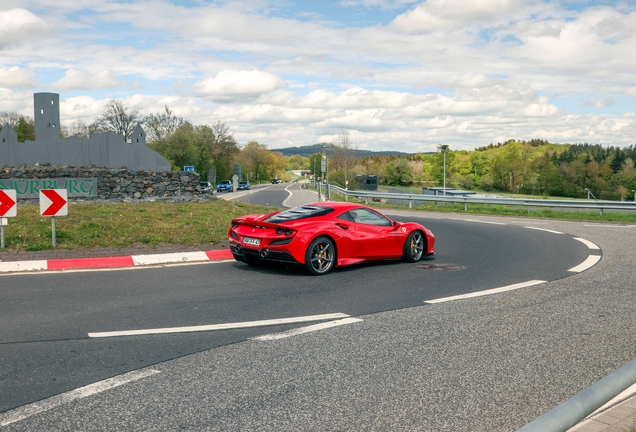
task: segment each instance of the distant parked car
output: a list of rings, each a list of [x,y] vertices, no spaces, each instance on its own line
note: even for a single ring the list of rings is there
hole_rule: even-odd
[[[222,180],[217,186],[217,192],[222,192],[224,191],[229,192],[233,192],[233,187],[232,183],[228,180]]]
[[[250,190],[250,185],[248,181],[240,181],[238,184],[237,190]]]
[[[273,184],[277,184],[282,183],[282,180],[280,179],[275,179],[277,178],[273,179],[272,179],[271,183]]]
[[[201,192],[208,193],[212,192],[212,184],[209,182],[200,182],[200,186]]]

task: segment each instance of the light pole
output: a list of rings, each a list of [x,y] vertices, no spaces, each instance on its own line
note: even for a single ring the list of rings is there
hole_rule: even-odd
[[[636,190],[632,190],[632,191],[634,194],[634,202],[636,202]]]
[[[448,150],[449,146],[450,145],[439,144],[438,147],[443,153],[444,160],[443,165],[443,196],[447,195],[446,194],[446,151]]]
[[[327,183],[326,179],[327,173],[327,165],[326,146],[324,145],[323,144],[322,149],[323,154],[322,156],[321,165],[322,183]],[[326,187],[324,196],[327,201],[330,198],[328,192],[328,188],[326,185]]]

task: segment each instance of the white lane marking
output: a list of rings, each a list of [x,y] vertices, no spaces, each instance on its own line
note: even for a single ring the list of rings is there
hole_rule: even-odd
[[[0,414],[0,427],[23,420],[34,415],[50,410],[78,399],[84,398],[143,378],[159,373],[159,371],[150,369],[130,372],[101,381],[64,393],[8,411]]]
[[[584,262],[568,270],[570,272],[582,272],[590,268],[596,264],[601,258],[601,256],[599,255],[590,255]]]
[[[0,272],[22,272],[37,271],[46,270],[48,265],[48,260],[38,260],[36,261],[26,261],[4,262],[0,263]]]
[[[460,219],[467,222],[473,222],[489,224],[500,225],[506,225],[506,223],[497,222],[487,221],[478,220],[472,219]]]
[[[205,261],[209,260],[208,256],[202,250],[197,252],[174,253],[162,254],[132,255],[132,258],[134,265],[148,265],[166,263],[182,262]]]
[[[581,238],[576,238],[576,237],[573,239],[581,242],[587,246],[588,246],[589,249],[596,250],[600,250],[600,248],[595,244],[585,239]]]
[[[286,203],[293,197],[293,192],[292,192],[287,189],[291,187],[295,184],[293,182],[292,184],[286,187],[285,190],[289,195],[283,202],[282,205],[284,207],[288,207]]]
[[[528,226],[524,226],[524,228],[536,230],[543,231],[556,234],[563,234],[565,233],[557,231],[541,228]]]
[[[464,299],[477,297],[500,293],[513,290],[536,285],[546,283],[546,281],[540,280],[533,280],[529,281],[520,283],[497,288],[476,292],[465,294],[430,300],[425,301],[424,303],[432,304]]]
[[[210,331],[234,329],[289,324],[306,322],[328,320],[338,318],[346,318],[350,316],[342,313],[335,313],[331,314],[327,314],[308,316],[245,322],[241,322],[221,324],[197,326],[134,330],[106,332],[98,332],[88,333],[88,336],[93,338],[138,335],[177,333],[187,332]]]
[[[359,322],[364,320],[357,318],[346,318],[340,320],[308,326],[290,330],[284,332],[269,334],[252,338],[252,340],[267,341],[277,340],[298,335],[321,330],[338,326]]]

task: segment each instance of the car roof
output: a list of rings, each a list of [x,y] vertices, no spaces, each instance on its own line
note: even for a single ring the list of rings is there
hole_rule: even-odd
[[[332,208],[335,210],[347,210],[359,208],[368,208],[367,206],[359,204],[347,202],[329,201],[323,201],[319,202],[315,202],[304,204],[302,206],[319,206]]]

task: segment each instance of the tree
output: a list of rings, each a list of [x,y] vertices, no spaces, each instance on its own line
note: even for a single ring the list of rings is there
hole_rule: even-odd
[[[62,139],[63,138],[68,138],[74,136],[80,138],[87,139],[90,137],[89,132],[89,126],[84,122],[80,119],[77,119],[67,126],[62,126],[60,129]]]
[[[9,125],[15,130],[18,125],[19,120],[24,117],[24,116],[16,112],[2,111],[4,112],[0,112],[0,131],[5,124]]]
[[[171,135],[164,139],[153,142],[150,147],[154,149],[164,157],[170,161],[174,170],[181,170],[183,166],[190,165],[195,165],[200,158],[200,153],[195,144],[195,128],[190,123],[186,122]]]
[[[33,118],[23,116],[19,119],[15,128],[15,131],[17,135],[17,139],[19,142],[23,142],[27,140],[34,141],[35,139],[35,126]]]
[[[127,142],[130,139],[135,126],[143,120],[140,116],[138,110],[132,110],[125,108],[121,100],[110,99],[108,102],[104,111],[89,127],[89,132],[92,133],[112,131],[118,134],[122,134]]]
[[[402,186],[407,186],[412,184],[413,180],[413,172],[408,160],[404,158],[398,158],[389,162],[385,167],[385,183],[389,185]]]
[[[186,122],[182,117],[176,116],[172,110],[165,104],[163,112],[148,115],[143,119],[147,136],[149,142],[165,139],[172,134],[181,126]]]
[[[444,182],[444,152],[446,157],[446,174],[447,180],[452,177],[452,167],[456,156],[456,152],[449,150],[444,151],[439,151],[432,155],[433,162],[431,169],[431,176],[435,181],[438,186],[442,186]]]
[[[276,172],[277,158],[273,153],[268,150],[266,146],[255,141],[250,141],[240,152],[235,158],[235,162],[242,165],[244,174],[252,173],[252,179],[269,179],[272,171]]]
[[[300,155],[293,155],[288,157],[288,160],[287,169],[292,170],[299,170],[308,169],[309,163],[309,159]]]
[[[349,132],[343,129],[333,145],[333,154],[330,161],[329,171],[329,175],[334,174],[334,176],[337,171],[342,173],[340,182],[343,182],[343,186],[352,183],[355,177],[356,153],[356,149],[353,143]]]
[[[238,144],[228,126],[219,120],[216,124],[211,127],[214,135],[214,140],[209,143],[210,149],[210,155],[217,173],[217,178],[229,178],[232,172],[231,164],[233,163],[235,157],[240,151]]]

